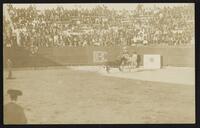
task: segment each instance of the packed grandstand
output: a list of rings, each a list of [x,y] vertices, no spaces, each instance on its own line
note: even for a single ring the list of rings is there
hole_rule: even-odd
[[[121,44],[125,44],[129,46],[158,45],[192,45],[194,34],[194,19],[193,8],[189,5],[170,7],[162,7],[146,8],[139,4],[135,10],[120,10],[110,9],[103,5],[104,6],[99,5],[92,9],[70,9],[59,7],[52,9],[39,10],[35,7],[30,5],[28,8],[17,8],[9,5],[7,10],[14,28],[12,30],[9,21],[4,18],[4,23],[3,27],[4,31],[4,46],[11,47],[22,47],[29,48],[33,46],[42,47],[75,47],[98,46],[120,46]],[[17,38],[20,38],[20,44],[16,43]],[[17,31],[19,34],[17,35],[13,30]]]

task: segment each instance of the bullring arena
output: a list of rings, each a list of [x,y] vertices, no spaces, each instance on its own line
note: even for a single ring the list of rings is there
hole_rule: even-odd
[[[194,4],[135,4],[130,5],[124,4],[77,4],[64,4],[58,6],[58,4],[51,4],[52,8],[42,9],[45,4],[24,4],[21,8],[19,4],[4,4],[3,32],[4,42],[3,54],[4,72],[3,76],[4,110],[4,120],[5,122],[6,112],[11,115],[8,119],[13,117],[12,115],[15,111],[13,105],[20,105],[25,114],[27,121],[16,123],[27,124],[142,124],[195,123],[195,61],[194,28]],[[114,64],[118,59],[123,61],[123,54],[137,55],[137,66],[133,69],[120,71]],[[7,90],[14,90],[21,93],[17,100],[10,95]],[[5,106],[11,104],[12,113],[5,111]],[[122,66],[126,62],[121,61],[118,66]],[[18,117],[19,112],[14,116]],[[11,121],[9,124],[16,124]],[[108,67],[111,69],[107,72]],[[126,46],[126,50],[122,49]]]

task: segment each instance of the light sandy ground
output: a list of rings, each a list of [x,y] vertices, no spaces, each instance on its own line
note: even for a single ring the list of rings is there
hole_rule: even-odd
[[[130,71],[126,70],[125,72],[121,72],[116,68],[112,68],[110,72],[108,74],[102,66],[95,67],[97,66],[80,66],[78,67],[70,67],[71,69],[78,70],[86,71],[97,72],[103,75],[108,76],[124,78],[141,80],[146,81],[162,82],[169,83],[181,84],[190,85],[194,85],[195,83],[195,72],[194,68],[186,67],[165,67],[161,69],[144,69],[141,67],[132,71]]]
[[[84,68],[87,71],[78,71],[81,69],[73,70],[65,68],[61,69],[25,70],[17,70],[13,72],[16,79],[10,80],[5,79],[7,72],[4,72],[4,102],[7,103],[9,99],[6,91],[11,88],[23,90],[23,96],[19,97],[19,104],[23,106],[30,124],[89,124],[93,123],[100,124],[122,124],[151,123],[194,123],[195,119],[195,86],[193,85],[188,86],[186,85],[172,84],[160,82],[150,82],[138,80],[120,78],[118,77],[109,77],[95,72],[89,71]],[[96,68],[100,69],[101,67]]]

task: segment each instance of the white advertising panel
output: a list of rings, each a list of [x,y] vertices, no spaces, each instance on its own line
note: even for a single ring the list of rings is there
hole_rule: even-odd
[[[157,69],[161,68],[161,56],[159,55],[154,55],[156,54],[150,55],[151,54],[146,54],[145,56],[144,54],[143,62],[144,68],[147,69]]]

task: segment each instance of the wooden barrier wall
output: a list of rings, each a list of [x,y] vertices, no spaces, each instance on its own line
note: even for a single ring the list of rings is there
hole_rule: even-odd
[[[15,49],[13,48],[4,48],[4,63],[6,58],[8,58],[8,57],[12,59],[15,67],[45,66],[74,65],[94,65],[99,64],[101,63],[96,63],[94,62],[93,53],[95,51],[107,52],[107,57],[106,57],[109,61],[113,61],[117,59],[117,58],[120,54],[121,48],[119,47],[78,47],[74,48],[70,47],[65,47],[67,48],[39,48],[38,55],[34,56],[31,56],[29,51],[26,50],[22,48]],[[141,57],[141,61],[142,59],[144,54],[160,54],[162,57],[162,64],[165,66],[173,66],[190,67],[194,67],[195,61],[195,54],[194,47],[149,47],[145,46],[147,47],[130,47],[128,48],[130,52],[136,51]],[[141,66],[143,64],[142,60],[141,62]]]

